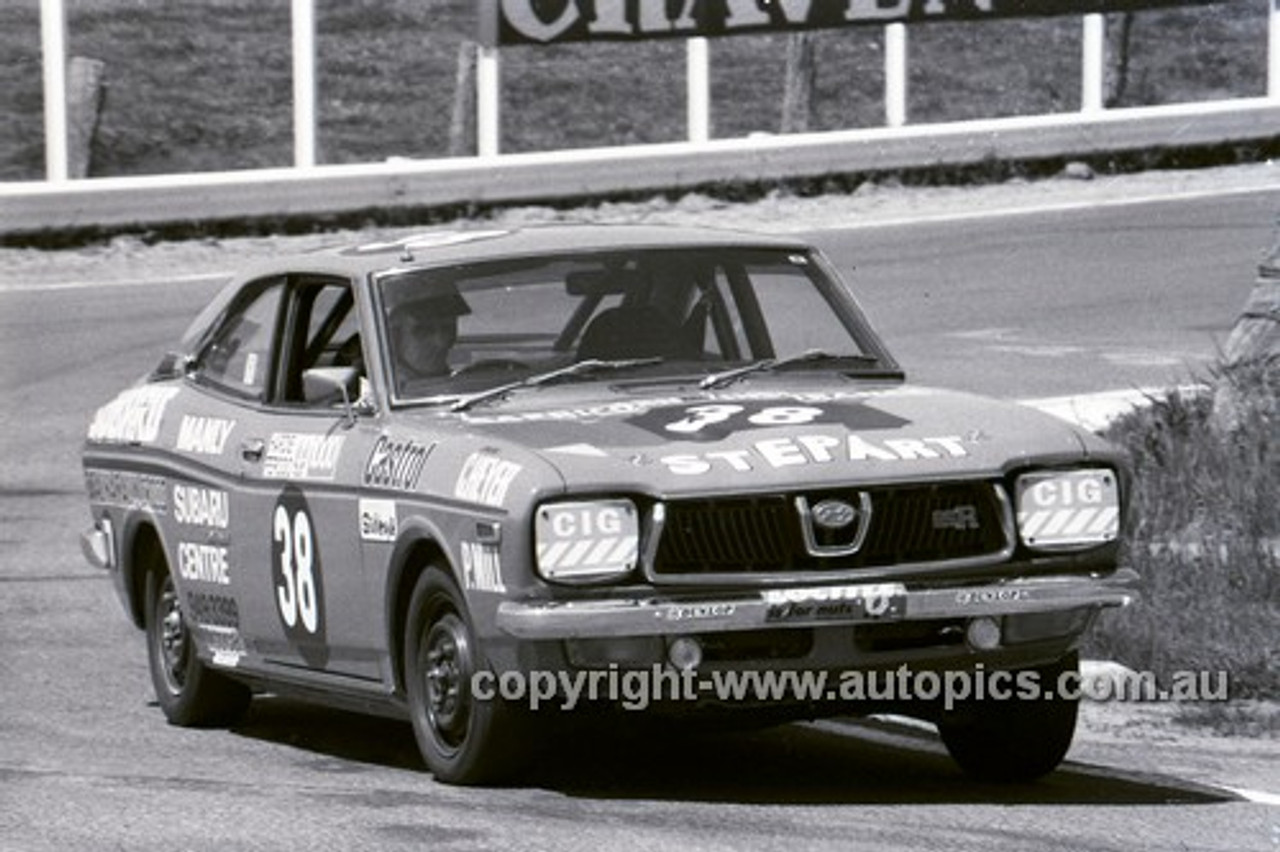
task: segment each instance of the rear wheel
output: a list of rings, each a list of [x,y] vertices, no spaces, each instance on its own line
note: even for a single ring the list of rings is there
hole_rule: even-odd
[[[1019,699],[970,701],[957,708],[955,713],[940,720],[938,727],[942,740],[953,758],[968,775],[980,780],[1000,782],[1020,782],[1033,780],[1054,770],[1064,758],[1071,745],[1077,720],[1078,698],[1065,698],[1054,691],[1052,698]],[[1028,670],[1036,673],[1040,689],[1044,694],[1057,689],[1061,674],[1078,669],[1078,654],[1073,652],[1057,662]]]
[[[522,768],[530,750],[522,712],[496,697],[486,701],[477,700],[472,691],[473,676],[488,667],[474,634],[464,599],[454,580],[438,568],[429,567],[417,581],[410,601],[404,647],[406,693],[416,739],[427,766],[439,781],[457,784],[477,784],[502,780]]]
[[[214,727],[232,724],[243,714],[251,698],[248,688],[208,668],[199,658],[184,616],[180,596],[166,567],[148,573],[146,599],[147,605],[145,622],[150,673],[158,703],[171,724],[192,727]]]

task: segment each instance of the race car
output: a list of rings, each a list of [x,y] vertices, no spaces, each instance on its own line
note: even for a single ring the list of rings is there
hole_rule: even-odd
[[[1135,572],[1117,564],[1129,481],[1122,455],[1095,436],[1025,406],[910,384],[832,264],[806,241],[721,230],[649,226],[559,225],[507,230],[437,231],[274,259],[235,277],[151,372],[93,413],[82,458],[93,526],[81,537],[87,559],[110,574],[127,616],[144,632],[157,700],[169,722],[187,727],[232,724],[258,693],[280,694],[410,720],[427,768],[444,783],[476,784],[510,777],[523,766],[549,717],[583,706],[684,717],[727,716],[765,722],[891,712],[932,721],[960,767],[979,778],[1026,781],[1054,769],[1075,733],[1078,642],[1099,612],[1134,600]]]

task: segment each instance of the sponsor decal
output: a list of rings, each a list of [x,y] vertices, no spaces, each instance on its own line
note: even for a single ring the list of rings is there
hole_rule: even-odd
[[[1118,483],[1110,471],[1101,469],[1035,473],[1022,476],[1018,482],[1018,524],[1022,539],[1028,546],[1045,547],[1095,544],[1114,540],[1119,534],[1119,500]]]
[[[145,386],[124,391],[108,404],[97,410],[88,430],[88,440],[97,443],[132,443],[147,444],[155,441],[162,423],[166,406],[178,392],[178,388],[172,387]]]
[[[460,543],[462,571],[464,586],[470,590],[497,593],[503,593],[507,591],[503,582],[500,555],[498,548],[490,544],[464,541]]]
[[[255,386],[257,382],[258,362],[258,353],[250,352],[246,357],[242,378],[242,383],[249,388]]]
[[[358,505],[359,527],[361,540],[376,542],[394,542],[398,535],[397,505],[395,501],[378,499],[360,499]]]
[[[228,548],[221,545],[179,542],[177,546],[178,552],[178,569],[180,577],[189,581],[222,585],[230,585]]]
[[[212,661],[214,665],[226,668],[235,668],[243,656],[243,650],[236,648],[213,648]]]
[[[679,475],[701,475],[716,471],[750,472],[759,469],[771,469],[843,462],[894,462],[965,457],[968,453],[960,436],[884,439],[877,442],[854,434],[842,437],[817,434],[768,439],[754,442],[743,448],[700,453],[666,455],[659,459],[671,473]]]
[[[240,631],[240,620],[237,601],[230,596],[200,592],[192,592],[187,595],[184,607],[184,614],[193,630],[200,632],[202,644],[211,651],[214,665],[231,668],[236,667],[245,653],[245,642]]]
[[[935,510],[932,514],[931,520],[933,529],[938,530],[950,529],[958,531],[976,530],[980,528],[979,515],[975,506],[966,504],[946,510]]]
[[[788,392],[743,390],[707,392],[694,403],[689,398],[675,396],[634,399],[572,408],[521,412],[477,413],[467,412],[460,415],[461,421],[476,424],[513,424],[547,422],[576,422],[587,423],[616,418],[633,418],[633,422],[664,438],[674,435],[665,429],[666,425],[686,417],[689,410],[703,405],[740,404],[748,417],[770,408],[788,408],[790,403],[801,406],[828,406],[829,411],[823,414],[833,422],[841,422],[861,429],[892,428],[907,422],[888,414],[856,403],[879,397],[916,397],[933,395],[935,391],[925,388],[897,388],[889,390]],[[640,420],[648,412],[653,417]],[[844,407],[839,403],[852,403]]]
[[[164,477],[113,470],[90,470],[85,473],[88,496],[90,503],[151,511],[160,514],[166,513],[168,504],[168,482]]]
[[[767,607],[766,621],[775,623],[799,620],[857,618],[889,619],[902,616],[905,606],[905,588],[899,583],[766,590],[761,593]]]
[[[180,484],[174,484],[173,489],[173,517],[178,523],[224,530],[229,528],[229,495],[223,490]]]
[[[639,546],[639,523],[634,505],[628,500],[611,500],[547,504],[541,507],[535,517],[536,554],[538,569],[549,578],[580,576],[631,570],[637,563]]]
[[[179,451],[205,455],[221,455],[231,432],[236,425],[235,421],[221,418],[185,415],[180,425],[175,448]]]
[[[202,626],[238,630],[240,626],[240,620],[237,602],[230,596],[201,592],[189,592],[186,597],[185,617]]]
[[[731,617],[736,611],[736,604],[727,602],[719,603],[681,604],[672,604],[655,611],[656,619],[672,622],[698,621]]]
[[[365,486],[409,491],[415,489],[427,459],[434,446],[411,440],[396,440],[384,435],[379,437],[367,462],[361,479]]]
[[[477,424],[527,423],[553,421],[592,422],[610,418],[625,417],[659,408],[675,406],[683,403],[684,399],[680,397],[664,397],[651,399],[629,400],[576,408],[513,413],[479,414],[466,413],[461,417],[465,422]]]
[[[955,596],[955,603],[963,606],[1022,601],[1031,599],[1031,594],[1029,590],[1012,588],[989,588],[959,590]]]
[[[513,481],[523,469],[520,464],[503,459],[494,451],[480,451],[471,454],[463,464],[454,488],[454,496],[466,501],[494,507],[503,507],[508,491]]]
[[[264,459],[263,476],[269,479],[330,480],[334,478],[345,436],[290,433],[274,433],[270,437]]]

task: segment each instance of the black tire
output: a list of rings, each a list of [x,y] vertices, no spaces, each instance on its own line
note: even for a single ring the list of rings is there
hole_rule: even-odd
[[[171,724],[186,727],[221,727],[231,725],[243,715],[252,697],[249,688],[207,667],[199,658],[183,615],[180,598],[168,569],[150,571],[147,577],[145,624],[150,672],[158,704]]]
[[[939,721],[939,733],[950,755],[968,775],[978,780],[1004,783],[1027,782],[1052,772],[1065,757],[1073,740],[1078,710],[1078,699],[1063,698],[1055,692],[1051,700],[1042,698],[974,701],[967,702]],[[1036,672],[1041,690],[1056,690],[1059,676],[1065,672],[1078,670],[1078,654],[1073,652],[1057,662],[1028,670]]]
[[[428,566],[414,587],[408,610],[404,644],[406,694],[417,743],[429,770],[440,781],[461,786],[505,781],[524,767],[531,753],[525,716],[520,709],[498,699],[479,701],[472,694],[472,676],[488,666],[476,638],[463,596],[452,578],[439,568]]]

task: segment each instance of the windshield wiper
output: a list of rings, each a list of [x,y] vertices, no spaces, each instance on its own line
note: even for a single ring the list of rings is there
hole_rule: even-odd
[[[699,383],[699,388],[705,390],[720,388],[732,383],[743,377],[754,373],[787,369],[793,367],[819,363],[838,361],[843,362],[849,361],[866,366],[878,364],[880,359],[874,355],[860,354],[835,354],[820,350],[810,350],[801,354],[781,359],[769,358],[706,376]]]
[[[590,359],[581,361],[550,371],[532,375],[516,381],[501,385],[461,397],[451,404],[450,411],[464,411],[476,404],[505,396],[515,390],[545,385],[564,379],[599,372],[616,371],[662,363],[662,357],[608,360]]]

